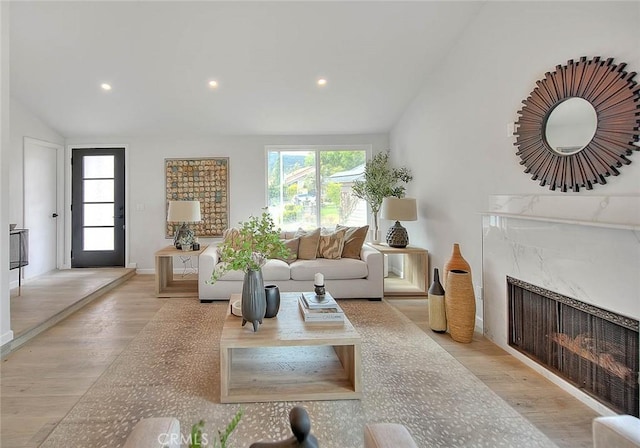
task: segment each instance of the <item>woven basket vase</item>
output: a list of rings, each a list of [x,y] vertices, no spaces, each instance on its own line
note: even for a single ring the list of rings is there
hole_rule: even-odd
[[[464,343],[470,343],[473,338],[475,323],[475,314],[476,308],[474,295],[470,272],[453,268],[448,275],[445,290],[445,306],[450,335],[454,341]]]
[[[452,270],[455,269],[463,270],[471,273],[470,265],[463,257],[460,250],[459,244],[455,243],[453,246],[453,251],[451,257],[445,264],[443,268],[442,282],[444,285],[446,291],[446,285],[448,273]]]

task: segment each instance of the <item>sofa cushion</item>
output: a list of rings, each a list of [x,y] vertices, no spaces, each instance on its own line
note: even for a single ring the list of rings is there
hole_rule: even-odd
[[[299,238],[293,238],[291,239],[286,239],[283,241],[286,247],[290,252],[290,256],[286,258],[277,258],[287,263],[290,263],[294,261],[298,258],[298,252],[300,240]]]
[[[312,231],[304,231],[303,229],[299,229],[295,234],[295,237],[300,237],[300,242],[298,250],[298,259],[305,260],[312,260],[316,259],[318,246],[320,237],[320,227]]]
[[[345,240],[343,250],[341,254],[342,258],[349,258],[360,259],[361,250],[366,238],[369,227],[368,225],[361,227],[348,227],[337,224],[336,226],[336,230],[346,229]]]
[[[368,274],[367,264],[361,260],[348,259],[334,260],[319,258],[315,260],[297,260],[290,265],[291,271],[291,280],[314,280],[315,273],[321,272],[324,276],[325,280],[331,280],[354,279],[366,278]],[[330,290],[330,284],[326,287]]]
[[[157,417],[155,418],[148,418],[140,420],[133,428],[126,441],[123,448],[180,448],[181,440],[180,423],[176,418],[168,417]]]
[[[282,281],[290,279],[290,269],[288,264],[281,260],[271,259],[262,267],[263,281]],[[244,281],[244,271],[236,270],[226,272],[218,281]]]
[[[280,239],[284,239],[286,240],[293,239],[295,236],[296,231],[281,231],[280,234]]]
[[[606,448],[610,447],[621,448],[633,448],[640,447],[640,419],[630,415],[617,415],[613,416],[598,417],[593,420],[592,427],[594,448]]]
[[[334,231],[323,229],[321,232],[318,248],[317,257],[331,259],[340,259],[341,257],[344,245],[346,229]]]
[[[418,448],[406,427],[400,424],[388,423],[365,424],[364,435],[364,448]]]
[[[240,236],[240,230],[236,228],[229,228],[223,231],[223,243],[229,244],[232,249],[237,250],[242,247],[242,242]],[[222,259],[221,245],[218,245],[218,251],[219,257]]]

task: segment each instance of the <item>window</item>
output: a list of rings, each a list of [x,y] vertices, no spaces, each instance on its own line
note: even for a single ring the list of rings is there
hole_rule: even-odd
[[[267,147],[267,201],[270,212],[278,226],[285,230],[295,230],[301,227],[306,229],[320,226],[329,228],[339,224],[354,226],[361,226],[367,223],[367,203],[353,196],[351,188],[354,181],[362,177],[366,160],[371,148],[367,145],[349,146],[307,146]]]

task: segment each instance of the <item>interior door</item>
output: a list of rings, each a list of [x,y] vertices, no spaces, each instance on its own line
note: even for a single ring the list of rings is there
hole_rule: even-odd
[[[93,148],[91,149],[72,149],[72,246],[71,263],[72,267],[88,267],[125,266],[125,217],[124,148]]]
[[[24,227],[29,229],[30,264],[25,269],[25,278],[34,277],[53,270],[57,268],[58,227],[57,166],[57,151],[62,149],[57,145],[33,139],[25,139],[24,148]]]

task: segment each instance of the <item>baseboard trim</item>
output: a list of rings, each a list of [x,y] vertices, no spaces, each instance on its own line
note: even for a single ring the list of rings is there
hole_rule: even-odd
[[[9,330],[0,336],[0,345],[4,346],[4,345],[12,340],[13,340],[14,336],[13,331]]]

